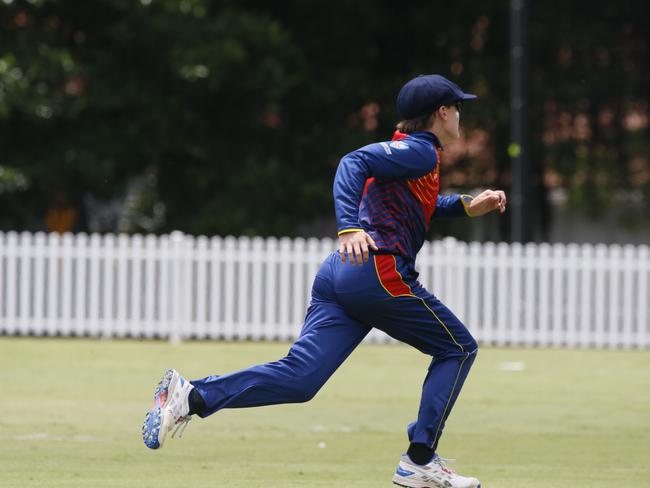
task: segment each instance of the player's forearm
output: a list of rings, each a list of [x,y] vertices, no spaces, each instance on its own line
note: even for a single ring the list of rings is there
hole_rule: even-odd
[[[337,170],[334,182],[333,190],[335,206],[335,211],[339,235],[343,233],[361,229],[359,221],[359,205],[362,197],[364,185],[371,174],[370,169],[366,163],[359,158],[352,155],[347,155],[341,161]]]
[[[463,217],[472,216],[468,210],[473,198],[471,195],[461,194],[455,194],[453,195],[440,195],[437,200],[436,209],[433,215],[433,218],[446,218]]]

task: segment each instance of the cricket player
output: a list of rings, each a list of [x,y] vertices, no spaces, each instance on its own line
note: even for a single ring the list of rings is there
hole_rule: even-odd
[[[459,139],[460,103],[477,97],[463,92],[457,85],[440,75],[421,75],[406,83],[397,96],[397,106],[402,119],[392,140],[368,145],[345,155],[338,166],[333,189],[340,247],[323,261],[313,284],[311,299],[301,333],[285,358],[228,374],[188,381],[172,368],[165,373],[154,394],[154,405],[147,413],[142,429],[145,445],[153,449],[160,448],[170,432],[184,429],[193,413],[203,418],[225,408],[237,408],[309,401],[369,332],[374,327],[432,357],[424,382],[417,419],[407,427],[409,447],[399,460],[392,482],[403,487],[476,488],[481,486],[476,478],[461,476],[449,468],[436,451],[445,425],[477,353],[477,343],[468,330],[446,306],[418,282],[415,261],[433,219],[460,216],[476,217],[495,210],[505,212],[506,198],[503,191],[486,190],[474,198],[467,195],[439,196],[440,156],[445,146]]]

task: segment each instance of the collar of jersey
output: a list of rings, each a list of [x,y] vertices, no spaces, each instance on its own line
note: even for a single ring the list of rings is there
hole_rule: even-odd
[[[416,132],[408,135],[410,138],[423,139],[428,141],[434,144],[437,148],[441,149],[442,147],[439,140],[436,135],[428,131],[422,131],[420,132]]]

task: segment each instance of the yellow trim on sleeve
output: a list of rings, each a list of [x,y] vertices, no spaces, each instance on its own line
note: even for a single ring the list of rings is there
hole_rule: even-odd
[[[361,228],[352,228],[350,229],[345,229],[338,232],[338,234],[339,236],[343,234],[347,233],[363,231],[365,230]]]
[[[473,199],[474,198],[470,195],[464,194],[460,194],[460,199],[464,209],[467,216],[472,217],[469,213],[468,209],[468,205]]]

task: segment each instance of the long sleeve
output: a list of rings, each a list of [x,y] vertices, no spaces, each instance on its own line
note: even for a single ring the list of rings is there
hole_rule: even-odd
[[[433,214],[432,218],[461,217],[469,216],[467,210],[467,206],[472,199],[471,195],[457,194],[452,195],[438,195],[436,208]]]
[[[427,174],[434,170],[437,164],[437,155],[432,145],[409,140],[371,144],[344,156],[341,160],[336,173],[333,190],[338,231],[339,235],[346,232],[361,230],[359,219],[359,207],[367,179],[374,177],[402,179],[418,178]]]

